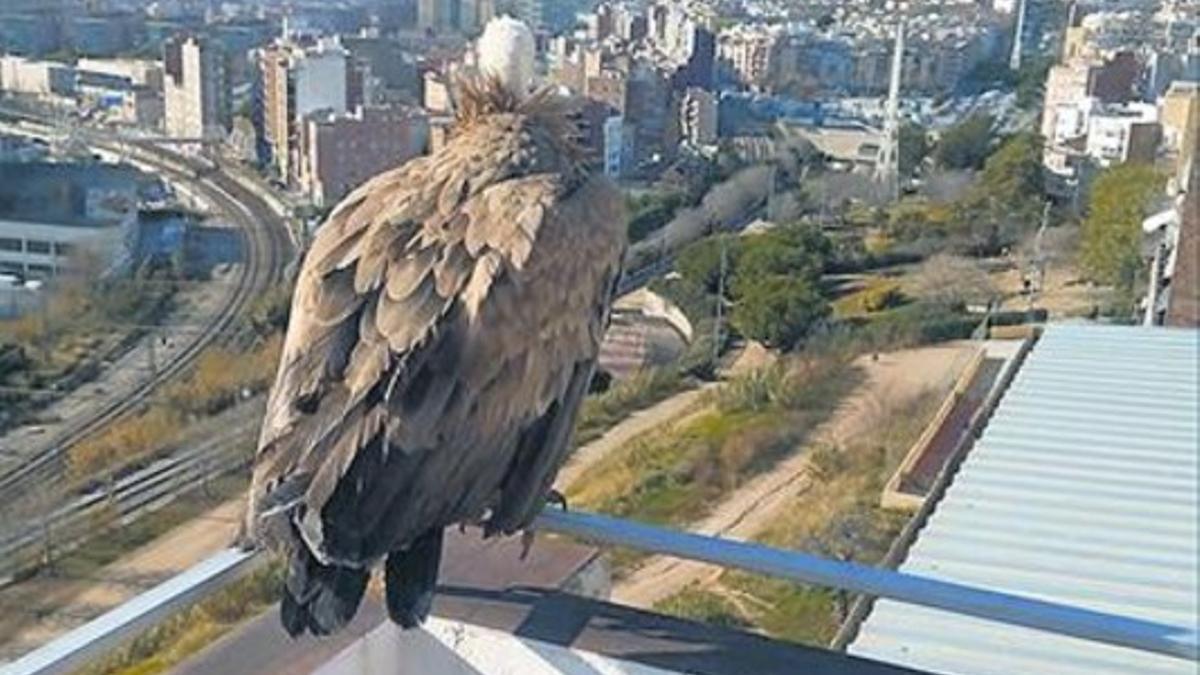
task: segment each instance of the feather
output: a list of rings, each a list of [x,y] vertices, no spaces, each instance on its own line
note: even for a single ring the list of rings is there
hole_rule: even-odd
[[[569,447],[570,430],[595,359],[623,249],[624,220],[621,195],[602,178],[586,178],[548,93],[524,99],[486,81],[465,86],[460,117],[447,148],[371,179],[340,204],[320,230],[300,272],[280,371],[270,395],[254,469],[247,525],[256,536],[302,554],[286,609],[289,629],[329,630],[344,621],[353,609],[362,569],[390,554],[409,549],[426,533],[491,511],[490,529],[506,532],[526,525]]]
[[[434,282],[427,277],[413,293],[403,298],[394,300],[386,296],[380,298],[376,311],[376,326],[380,333],[386,337],[392,351],[402,353],[408,351],[429,334],[434,327],[435,322],[448,306],[448,301],[437,293]]]
[[[406,253],[402,259],[391,263],[388,267],[386,288],[388,297],[394,300],[398,300],[412,294],[433,270],[434,262],[437,257],[437,251],[426,249],[410,253]]]

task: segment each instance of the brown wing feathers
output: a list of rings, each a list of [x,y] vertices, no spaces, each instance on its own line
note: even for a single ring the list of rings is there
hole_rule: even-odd
[[[507,493],[510,502],[494,525],[505,532],[525,524],[537,495],[514,497],[522,490],[544,491],[561,457],[597,349],[601,324],[607,315],[607,286],[620,256],[620,200],[596,184],[569,189],[555,173],[512,178],[519,144],[502,135],[490,154],[465,144],[436,161],[420,160],[376,178],[347,198],[322,228],[307,257],[298,284],[285,352],[264,425],[252,492],[259,507],[303,502],[307,508],[299,524],[307,541],[332,557],[351,560],[380,555],[431,525],[430,519],[468,517]],[[577,219],[603,225],[590,233]],[[555,445],[539,457],[540,443]]]

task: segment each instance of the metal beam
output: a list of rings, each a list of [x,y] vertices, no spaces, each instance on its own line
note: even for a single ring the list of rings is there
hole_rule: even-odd
[[[1196,661],[1200,660],[1196,628],[1167,625],[994,591],[902,572],[837,561],[756,544],[675,531],[601,515],[551,508],[543,512],[534,526],[540,530],[576,536],[591,541],[694,560],[803,583],[833,587],[1004,623]],[[169,615],[251,571],[266,557],[231,549],[220,553],[1,669],[0,675],[44,675],[67,672],[100,656]]]
[[[675,531],[595,514],[546,509],[537,521],[537,527],[594,541],[710,563],[803,583],[837,588],[1004,623],[1196,661],[1200,661],[1197,627],[1174,626],[1121,616],[860,564],[834,561],[794,551],[787,551],[756,544]]]
[[[255,569],[267,557],[232,549],[228,549],[219,553],[24,656],[0,668],[0,675],[46,675],[72,672],[101,658],[110,651],[211,592],[218,590]]]

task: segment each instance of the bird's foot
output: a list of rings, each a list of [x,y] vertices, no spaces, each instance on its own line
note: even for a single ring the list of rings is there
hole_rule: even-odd
[[[547,494],[546,501],[548,505],[555,505],[559,507],[564,511],[569,511],[567,498],[562,493],[552,488]]]

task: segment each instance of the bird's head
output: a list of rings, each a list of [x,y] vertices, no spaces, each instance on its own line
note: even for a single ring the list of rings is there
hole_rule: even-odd
[[[544,98],[541,92],[533,93],[535,49],[533,34],[525,24],[511,17],[503,16],[488,23],[476,46],[478,73],[458,78],[455,106],[460,128],[468,127],[491,116],[529,111],[531,99]]]
[[[536,50],[534,36],[526,24],[507,15],[490,20],[477,44],[478,67],[484,77],[493,78],[515,96],[523,97],[529,94],[533,85]]]
[[[457,120],[453,132],[455,136],[482,129],[509,133],[515,129],[536,130],[537,142],[553,148],[553,154],[566,162],[573,174],[583,169],[583,152],[577,141],[580,131],[577,125],[569,116],[567,101],[552,87],[535,88],[534,70],[536,51],[533,33],[523,22],[504,15],[488,23],[476,46],[477,73],[457,80],[455,108]]]

